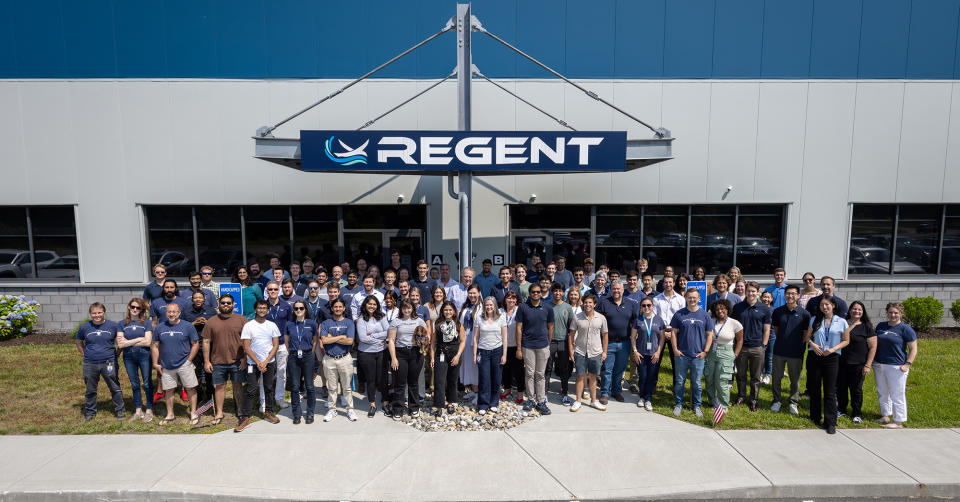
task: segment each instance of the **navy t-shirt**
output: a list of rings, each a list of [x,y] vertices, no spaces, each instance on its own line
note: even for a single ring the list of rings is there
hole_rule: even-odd
[[[325,320],[320,326],[320,336],[346,336],[352,340],[355,339],[355,325],[351,319],[345,317],[341,320],[337,321],[332,318]],[[331,344],[323,344],[326,354],[332,356],[340,356],[346,354],[350,349],[352,345],[348,345],[337,343]]]
[[[554,323],[554,314],[552,306],[541,300],[539,305],[535,307],[528,301],[520,304],[516,319],[516,323],[522,323],[521,344],[523,348],[537,349],[541,349],[549,345],[550,335],[547,328],[547,323]]]
[[[811,316],[806,310],[798,305],[792,311],[785,305],[774,309],[772,316],[772,329],[776,329],[776,339],[774,345],[774,355],[791,358],[802,358],[805,350],[803,338],[803,333],[810,325]]]
[[[185,302],[179,297],[172,300],[168,300],[164,297],[156,298],[151,302],[150,311],[151,318],[157,319],[157,323],[166,321],[166,308],[168,304],[175,303],[180,306],[181,313],[182,312],[191,307],[191,304]]]
[[[126,323],[118,323],[119,331],[123,331],[123,336],[128,340],[145,337],[147,331],[152,331],[152,327],[149,323],[149,321],[143,322],[133,319]],[[128,346],[122,349],[123,353],[125,357],[130,354],[139,349],[150,350],[149,347]]]
[[[620,305],[618,305],[610,298],[606,298],[601,300],[596,310],[607,318],[609,341],[614,342],[625,341],[629,340],[631,329],[634,325],[637,319],[637,312],[638,304],[629,298],[622,298]]]
[[[763,345],[763,328],[765,324],[769,325],[772,324],[772,313],[770,308],[758,300],[752,307],[747,301],[743,301],[734,306],[731,317],[737,320],[742,324],[744,329],[743,342],[743,347],[759,347]]]
[[[714,322],[703,308],[692,311],[685,307],[674,314],[670,326],[677,329],[676,333],[678,350],[688,357],[693,357],[706,349],[706,331],[714,331]]]
[[[416,288],[420,291],[421,299],[419,300],[423,303],[429,302],[432,298],[432,290],[436,285],[436,281],[428,277],[424,282],[416,278],[412,278],[409,280],[411,287]]]
[[[315,320],[307,319],[305,321],[299,322],[292,320],[286,323],[284,330],[282,334],[289,338],[288,350],[292,351],[302,350],[307,351],[312,350],[313,344],[313,336],[318,333],[319,327]]]
[[[84,348],[83,363],[94,364],[109,362],[115,360],[115,343],[116,335],[120,328],[118,324],[106,319],[102,324],[96,325],[91,321],[82,324],[77,330],[76,339],[84,341]]]
[[[148,302],[152,302],[155,299],[162,297],[162,284],[157,284],[156,281],[151,281],[146,285],[142,295],[142,298],[146,299]]]
[[[181,318],[183,320],[191,323],[199,318],[209,319],[217,315],[217,311],[215,308],[204,305],[201,309],[196,310],[192,304],[182,311]],[[193,327],[197,330],[199,336],[203,333],[203,325],[196,326]]]
[[[282,300],[278,299],[278,303],[269,307],[268,314],[264,317],[268,320],[274,322],[277,326],[281,334],[284,333],[284,327],[288,320],[292,318],[292,309],[291,305]]]
[[[645,356],[651,356],[658,351],[660,340],[660,333],[665,327],[663,321],[659,315],[654,315],[652,320],[641,315],[637,317],[634,326],[638,331],[636,343],[636,347],[638,352]]]
[[[165,321],[158,324],[154,331],[159,347],[159,360],[162,367],[166,369],[177,369],[186,362],[190,352],[192,343],[199,341],[199,336],[193,325],[181,319],[177,324],[172,325]]]
[[[350,288],[346,286],[340,288],[339,294],[339,298],[343,299],[345,303],[348,308],[352,303],[354,296],[363,290],[363,286],[358,283],[354,288]]]
[[[880,364],[901,365],[905,364],[907,357],[907,348],[909,342],[917,340],[917,336],[913,328],[902,322],[894,326],[890,326],[888,322],[881,322],[876,326],[877,346],[874,362]]]
[[[204,305],[215,309],[217,305],[217,299],[213,292],[209,290],[201,288],[200,292],[204,294],[205,301]],[[193,289],[188,288],[180,291],[180,297],[183,301],[183,305],[192,306],[192,297],[194,293]]]
[[[503,301],[505,296],[507,292],[512,291],[517,294],[519,300],[521,293],[519,288],[517,284],[513,282],[510,283],[505,287],[502,282],[500,282],[493,286],[491,294],[496,299],[497,305],[503,305]]]

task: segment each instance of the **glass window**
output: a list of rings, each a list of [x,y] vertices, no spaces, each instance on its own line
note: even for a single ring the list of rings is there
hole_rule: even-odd
[[[186,277],[194,260],[193,216],[192,207],[164,206],[162,207],[145,207],[145,213],[147,221],[150,252],[150,267],[158,263],[166,266],[169,277]]]
[[[338,260],[337,215],[336,207],[330,206],[296,206],[292,207],[294,231],[294,256],[300,261],[310,258],[317,265],[323,265],[328,272]]]
[[[960,205],[950,205],[946,207],[946,215],[943,236],[943,248],[941,254],[941,258],[940,273],[949,274],[955,274],[960,273]]]
[[[899,208],[894,268],[894,274],[937,274],[937,249],[940,232],[940,222],[942,214],[942,206],[936,205],[903,205]]]
[[[4,216],[0,224],[0,279],[49,279],[79,281],[79,259],[77,255],[77,245],[74,206],[40,206],[36,207],[2,207]],[[34,253],[30,253],[30,233],[32,233]],[[36,262],[36,275],[34,271],[34,262]],[[30,226],[28,233],[28,219]]]
[[[0,221],[0,279],[23,278],[33,278],[32,261],[29,252],[26,207],[3,207],[4,216]]]
[[[888,274],[890,270],[890,255],[896,210],[896,205],[855,205],[851,225],[851,240],[849,253],[848,274]]]
[[[773,270],[780,266],[782,255],[781,246],[783,222],[783,206],[740,206],[739,211],[736,264],[744,275],[764,275],[771,274]]]
[[[729,269],[733,261],[734,225],[735,208],[731,206],[693,206],[691,217],[690,256],[691,263],[690,267],[691,273],[696,266],[703,266],[707,276],[715,275]]]
[[[576,205],[547,205],[530,204],[526,205],[510,205],[510,215],[511,227],[515,229],[534,229],[563,228],[567,229],[582,228],[590,228],[590,221],[591,215],[590,206]]]
[[[197,270],[201,266],[211,266],[214,270],[214,274],[219,277],[229,276],[243,261],[242,257],[240,219],[240,206],[198,206],[195,208],[197,223],[197,231],[198,265],[191,263],[191,270]]]
[[[642,238],[643,250],[643,255],[648,261],[648,269],[656,274],[661,274],[667,266],[672,266],[677,273],[686,269],[687,265],[686,258],[688,211],[688,206],[652,206],[645,209],[644,225]]]
[[[597,233],[597,245],[596,258],[599,263],[605,263],[621,271],[628,271],[636,268],[636,263],[640,255],[640,239],[642,208],[638,206],[598,206],[597,211],[596,225]]]
[[[425,228],[426,214],[424,205],[404,205],[359,205],[345,206],[343,210],[344,228],[348,230],[353,229],[416,229]]]
[[[244,213],[247,253],[260,264],[263,269],[269,265],[271,255],[279,255],[281,266],[288,268],[290,261],[290,251],[291,247],[289,213],[290,209],[286,206],[244,206]],[[239,219],[239,211],[237,211],[237,219]]]

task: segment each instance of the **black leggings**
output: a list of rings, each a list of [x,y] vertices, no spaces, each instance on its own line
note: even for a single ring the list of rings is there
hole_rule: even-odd
[[[448,404],[455,404],[458,399],[458,390],[457,383],[459,375],[460,363],[455,366],[451,365],[452,358],[455,357],[459,347],[458,344],[451,344],[446,347],[438,347],[435,357],[433,370],[434,384],[434,391],[433,401],[436,408],[442,408]],[[441,352],[444,356],[443,362],[439,361]],[[461,362],[466,354],[465,352],[461,357]]]
[[[507,353],[506,363],[503,369],[502,376],[502,389],[507,390],[514,388],[521,393],[525,391],[525,380],[523,360],[516,358],[517,346],[506,347]]]
[[[851,410],[850,417],[856,417],[861,416],[863,399],[863,391],[862,387],[864,379],[863,370],[865,364],[848,364],[841,362],[838,373],[837,380],[837,391],[838,411],[842,412],[846,412],[849,403]]]
[[[378,352],[359,352],[357,364],[359,376],[361,376],[365,385],[365,389],[370,405],[375,407],[377,390],[380,390],[382,401],[387,401],[388,397],[388,393],[385,386],[388,355],[385,350]]]
[[[397,370],[392,371],[394,380],[393,401],[393,414],[398,415],[402,414],[404,406],[404,394],[405,388],[410,412],[420,410],[419,391],[419,377],[423,362],[423,357],[420,353],[418,347],[396,347],[396,354],[398,365]]]

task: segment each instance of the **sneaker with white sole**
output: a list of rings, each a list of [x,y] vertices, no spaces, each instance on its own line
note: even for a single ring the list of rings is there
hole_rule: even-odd
[[[494,406],[495,407],[492,407],[488,410],[492,413],[498,413],[498,407]]]
[[[703,417],[703,413],[701,407],[697,406],[699,407],[695,407],[693,411],[694,411],[695,416],[701,418]]]
[[[799,415],[798,405],[791,403],[788,409],[790,414],[795,415]]]
[[[261,414],[265,413],[266,409],[265,404],[266,403],[262,402],[260,404],[259,410]]]
[[[487,412],[487,410],[482,409],[477,413],[481,416],[484,416]]]
[[[681,414],[682,410],[682,406],[680,405],[676,405],[673,409],[673,415],[677,417],[679,417]]]
[[[569,406],[573,403],[572,402],[568,395],[564,395],[561,401],[561,404],[564,406]]]
[[[761,379],[761,382],[766,385],[771,383],[771,376],[769,375],[763,375]]]
[[[285,409],[290,407],[290,402],[282,399],[281,400],[277,400],[277,404],[281,409]]]
[[[357,421],[358,417],[353,409],[349,409],[347,415],[348,419],[351,421]]]
[[[646,401],[644,405],[644,409],[647,411],[653,411],[653,409],[651,401]]]
[[[863,421],[861,417],[859,416],[857,416],[852,419],[852,421],[853,423],[859,425],[863,423]]]
[[[637,407],[639,408],[643,408],[645,403],[644,399],[641,398],[637,403]]]
[[[333,418],[335,418],[337,414],[336,410],[330,408],[324,416],[323,421],[325,422],[329,422],[333,420]]]
[[[594,401],[590,403],[590,406],[597,410],[601,411],[605,411],[607,407],[602,403],[598,401]]]
[[[590,398],[589,391],[585,390],[584,389],[582,396],[583,399],[588,399]]]
[[[782,406],[780,402],[775,402],[771,405],[770,410],[773,412],[780,412]]]
[[[577,412],[581,407],[581,401],[575,401],[570,407],[570,412]]]

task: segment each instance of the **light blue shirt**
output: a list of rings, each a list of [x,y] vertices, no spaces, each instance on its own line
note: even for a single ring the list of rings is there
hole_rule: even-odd
[[[837,345],[842,341],[842,335],[849,326],[846,320],[840,316],[834,315],[829,326],[824,318],[820,327],[813,334],[812,339],[813,343],[819,346],[824,350]],[[811,321],[811,329],[815,321],[815,317]],[[837,349],[836,353],[841,355],[841,350]],[[813,351],[812,347],[807,350]]]

